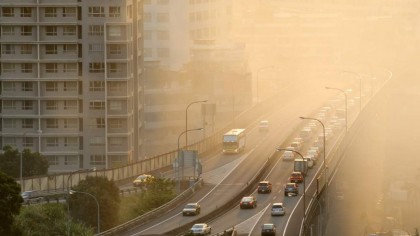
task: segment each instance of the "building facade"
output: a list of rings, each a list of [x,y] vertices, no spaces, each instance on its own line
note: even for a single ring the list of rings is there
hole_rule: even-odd
[[[0,5],[0,67],[0,146],[10,145],[21,150],[25,148],[37,151],[48,158],[50,165],[49,172],[60,172],[93,167],[102,168],[110,168],[137,160],[142,146],[143,118],[142,51],[142,0],[112,0],[99,2],[92,0],[1,0]]]

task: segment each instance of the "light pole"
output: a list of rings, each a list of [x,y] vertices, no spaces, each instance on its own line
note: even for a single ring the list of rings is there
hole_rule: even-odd
[[[347,95],[345,91],[341,89],[332,87],[324,87],[327,89],[337,90],[343,93],[345,97],[345,112],[346,120],[345,118],[346,122],[346,133],[348,129],[348,123],[347,108]]]
[[[95,166],[94,168],[86,169],[82,169],[71,172],[69,175],[67,183],[67,201],[68,219],[68,225],[69,223],[68,230],[68,236],[70,236],[70,224],[71,220],[70,215],[70,190],[71,192],[70,188],[72,184],[72,180],[70,183],[71,176],[76,173],[85,172],[97,171],[96,170]]]
[[[198,100],[200,101],[195,101],[188,104],[185,110],[186,123],[185,124],[185,131],[189,130],[188,129],[188,108],[192,105],[198,103],[205,103],[209,100]],[[187,150],[188,148],[188,136],[187,132],[185,136],[186,142],[185,146]]]
[[[357,76],[358,79],[359,77],[359,98],[360,96],[359,104],[360,108],[359,112],[361,112],[362,108],[362,76],[361,78],[360,74],[357,73],[352,71],[343,71],[341,72],[353,74]]]
[[[302,172],[303,180],[303,225],[305,228],[306,209],[305,195],[306,188],[305,183],[306,178],[304,174]],[[276,148],[277,151],[291,151],[297,154],[304,160],[304,159],[303,155],[299,152],[294,150],[283,148]]]
[[[259,75],[260,71],[264,70],[265,69],[275,69],[275,67],[273,66],[264,66],[266,67],[262,67],[257,70],[257,81],[256,79],[257,85],[256,93],[257,101],[257,105],[259,102]]]
[[[22,193],[25,189],[23,179],[23,156],[24,146],[24,142],[26,142],[26,133],[29,131],[25,131],[23,134],[22,145],[22,151],[20,153],[20,177],[21,191]]]
[[[183,131],[178,137],[177,155],[177,166],[178,188],[178,192],[182,191],[181,190],[180,171],[180,157],[181,159],[180,150],[180,138],[185,132],[185,134],[191,131],[196,131],[205,129],[203,128],[194,128],[196,129],[191,129]],[[194,170],[195,172],[195,167]]]
[[[96,197],[93,195],[87,192],[84,192],[71,190],[70,189],[69,194],[79,193],[84,194],[91,196],[96,202],[97,206],[97,232],[99,235],[100,231],[100,208],[99,203]]]

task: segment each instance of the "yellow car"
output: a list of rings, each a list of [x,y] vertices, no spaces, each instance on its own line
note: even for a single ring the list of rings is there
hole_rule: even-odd
[[[139,176],[133,181],[133,186],[136,187],[142,187],[146,185],[155,179],[154,178],[152,175],[145,174],[143,174]]]

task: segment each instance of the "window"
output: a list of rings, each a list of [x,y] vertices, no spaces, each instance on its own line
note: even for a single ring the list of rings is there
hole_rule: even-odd
[[[160,23],[165,23],[169,22],[169,13],[158,13],[157,16],[157,22]]]
[[[22,145],[25,147],[33,147],[34,143],[34,139],[31,137],[23,137],[22,141]]]
[[[33,91],[33,83],[31,82],[22,82],[21,92],[22,91]]]
[[[124,143],[125,138],[124,140],[124,138],[114,137],[112,138],[110,138],[109,141],[110,146],[122,146]]]
[[[67,165],[77,165],[78,163],[78,157],[76,156],[70,156],[66,155],[64,158],[64,164]]]
[[[14,15],[14,8],[12,7],[2,7],[2,16],[5,17],[13,17]]]
[[[31,36],[32,34],[32,26],[21,26],[21,35],[24,36]]]
[[[45,69],[46,73],[57,73],[58,71],[58,65],[55,63],[46,63],[45,65]]]
[[[33,128],[34,126],[34,120],[30,119],[23,119],[22,122],[22,128]]]
[[[46,52],[44,53],[49,54],[57,54],[57,45],[53,44],[47,44],[46,47]]]
[[[105,119],[103,118],[94,118],[90,120],[90,126],[96,128],[105,128]]]
[[[5,73],[15,72],[15,64],[7,63],[3,63],[2,66],[2,71]]]
[[[47,100],[46,103],[46,110],[58,110],[58,102],[53,100]]]
[[[108,88],[110,92],[119,92],[124,91],[125,87],[125,83],[117,82],[110,82]]]
[[[32,54],[32,45],[28,44],[21,44],[20,47],[21,51],[19,52],[22,54]]]
[[[50,82],[46,82],[46,91],[50,92],[52,91],[57,92],[58,90],[58,82],[54,82],[48,81]]]
[[[158,57],[169,57],[170,53],[169,48],[158,48]]]
[[[64,128],[77,128],[77,119],[64,119]]]
[[[152,17],[151,13],[144,13],[144,22],[146,23],[150,23],[152,21]]]
[[[104,7],[94,6],[96,7],[89,7],[88,11],[89,9],[88,16],[91,17],[104,17],[105,15],[104,11]]]
[[[94,73],[103,73],[104,71],[104,63],[89,63],[89,72]]]
[[[99,137],[91,137],[90,140],[90,146],[101,146],[105,145],[105,138],[101,136]]]
[[[59,156],[55,156],[56,155],[52,156],[46,156],[46,157],[48,161],[49,165],[59,165]]]
[[[110,110],[122,110],[122,102],[120,101],[110,101]]]
[[[63,64],[63,72],[77,72],[77,64],[68,63],[64,63],[66,64]]]
[[[24,63],[22,64],[21,65],[21,72],[24,73],[32,73],[33,69],[32,71],[32,64],[28,63]]]
[[[2,35],[6,36],[7,35],[13,35],[15,34],[14,30],[14,26],[2,26]]]
[[[22,105],[22,110],[32,110],[33,108],[33,101],[31,100],[23,100]]]
[[[90,81],[89,84],[89,91],[104,91],[105,86],[105,82],[103,81]]]
[[[75,100],[65,100],[64,103],[64,110],[76,110],[77,108],[77,101]]]
[[[90,165],[104,165],[106,164],[106,160],[105,155],[91,155],[90,158]]]
[[[103,101],[90,101],[89,105],[89,109],[94,110],[104,110],[105,108],[105,102]]]
[[[76,26],[64,26],[63,29],[63,35],[68,36],[72,36],[76,35]]]
[[[121,128],[123,127],[123,123],[122,120],[112,119],[110,120],[109,121],[109,127],[111,128],[118,129],[116,128]]]
[[[3,91],[7,91],[11,92],[16,91],[15,87],[15,83],[13,82],[3,82]]]
[[[64,7],[63,10],[63,17],[75,17],[76,15],[76,8],[74,7]]]
[[[3,104],[4,109],[9,110],[16,110],[16,101],[14,100],[5,100],[4,99]]]
[[[110,63],[109,66],[109,72],[112,73],[117,73],[121,71],[120,65],[116,63]]]
[[[57,147],[59,146],[59,142],[57,137],[47,137],[46,140],[46,146],[49,147]]]
[[[122,33],[121,26],[109,26],[108,29],[108,35],[111,37],[121,37]]]
[[[109,17],[120,17],[120,7],[116,6],[110,6],[109,9]]]
[[[66,91],[77,91],[77,82],[72,82],[66,81],[63,83],[64,87],[63,90]]]
[[[65,137],[64,144],[64,146],[69,147],[78,147],[78,138],[76,137]]]
[[[89,30],[88,34],[91,36],[102,36],[104,31],[104,26],[102,25],[89,25]]]
[[[15,45],[8,44],[4,44],[3,46],[2,44],[2,54],[15,54]]]
[[[160,40],[169,40],[169,32],[167,31],[157,31],[157,39]]]
[[[16,123],[16,119],[4,119],[4,128],[17,128]]]
[[[109,53],[113,55],[120,55],[122,51],[121,50],[121,45],[119,45],[111,44],[109,47]]]
[[[8,138],[4,137],[4,143],[5,145],[9,145],[13,147],[17,147],[16,146],[17,141],[15,140],[18,138],[9,137],[11,138],[7,137]]]
[[[47,119],[46,122],[46,127],[49,128],[58,128],[58,119]]]
[[[147,57],[152,57],[153,53],[153,49],[151,48],[144,48],[144,56]]]
[[[21,11],[20,16],[23,17],[32,17],[32,8],[28,7],[21,7]]]
[[[57,15],[57,8],[51,7],[46,7],[45,10],[45,15],[43,16],[48,17],[56,17]]]
[[[76,54],[77,52],[77,46],[74,44],[64,44],[63,47],[63,53],[66,54]]]
[[[102,44],[89,44],[89,53],[101,52],[103,51],[102,46]]]
[[[47,36],[57,36],[57,26],[46,26],[45,31]]]

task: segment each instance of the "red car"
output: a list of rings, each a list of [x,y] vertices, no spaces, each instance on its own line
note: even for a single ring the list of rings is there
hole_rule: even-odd
[[[257,207],[257,201],[256,197],[252,196],[245,196],[247,197],[243,197],[240,202],[240,207],[241,209],[248,208],[253,208]]]
[[[304,177],[301,172],[292,172],[292,173],[289,179],[290,179],[290,182],[295,183],[302,183],[304,179]]]

